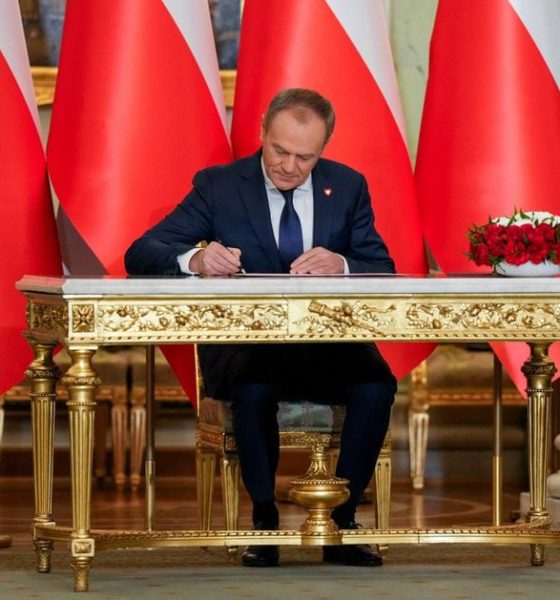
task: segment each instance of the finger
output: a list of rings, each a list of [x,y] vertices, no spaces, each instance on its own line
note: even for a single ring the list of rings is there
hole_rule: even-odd
[[[206,273],[210,275],[226,275],[235,273],[239,270],[240,264],[239,259],[226,248],[218,244],[217,244],[212,247],[208,246],[205,251],[205,254],[203,258],[205,266]]]
[[[241,258],[241,250],[238,248],[234,247],[230,247],[228,246],[227,248],[231,254],[232,253],[238,260]]]
[[[317,252],[310,252],[305,256],[296,265],[296,260],[292,265],[292,272],[295,274],[335,274],[344,272],[344,262],[341,257],[323,248],[319,248]]]

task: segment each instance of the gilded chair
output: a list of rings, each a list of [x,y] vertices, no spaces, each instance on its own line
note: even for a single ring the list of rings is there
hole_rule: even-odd
[[[198,407],[196,440],[197,488],[199,510],[202,530],[210,530],[212,523],[212,501],[217,458],[220,458],[222,494],[225,514],[225,526],[227,530],[238,530],[239,482],[240,476],[236,445],[233,433],[231,411],[227,402],[213,399],[202,394]],[[313,448],[320,444],[328,455],[330,471],[334,472],[340,441],[340,434],[346,408],[342,405],[321,405],[306,401],[299,402],[283,401],[279,405],[278,417],[281,448]],[[375,513],[377,526],[382,529],[388,528],[391,478],[390,433],[388,434],[378,459],[375,475],[376,496]]]
[[[424,489],[430,418],[430,407],[456,406],[466,407],[475,406],[491,406],[493,402],[495,385],[499,385],[500,401],[505,406],[524,406],[526,402],[505,373],[488,345],[484,344],[442,344],[411,373],[409,392],[409,408],[408,412],[409,430],[410,471],[413,489]]]
[[[224,500],[226,530],[238,530],[239,486],[240,472],[229,404],[206,396],[201,385],[202,379],[199,375],[196,438],[196,461],[197,495],[201,528],[209,531],[212,524],[212,501],[217,462],[219,457],[221,470],[222,496]],[[280,402],[278,416],[281,448],[310,449],[320,446],[327,455],[330,471],[334,472],[339,449],[341,428],[345,415],[345,407],[341,405],[319,405],[308,401],[300,402]],[[146,408],[150,406],[145,397],[152,395],[155,402],[172,399],[180,401],[188,400],[175,379],[170,368],[160,354],[151,349],[146,357],[140,352],[134,362],[132,400],[133,407],[141,418],[133,419],[131,414],[131,446],[133,450],[131,463],[137,464],[134,481],[137,487],[141,481],[140,465],[146,444],[153,436],[153,420],[146,417]],[[388,528],[391,478],[391,440],[389,432],[386,438],[378,460],[374,479],[376,491],[375,514],[377,526],[382,529]],[[147,505],[153,504],[153,491],[151,483],[146,487]],[[153,454],[153,441],[149,445],[148,454]],[[146,376],[146,365],[152,374],[150,378]],[[147,522],[153,522],[153,516],[148,513]],[[145,462],[147,471],[151,459]]]

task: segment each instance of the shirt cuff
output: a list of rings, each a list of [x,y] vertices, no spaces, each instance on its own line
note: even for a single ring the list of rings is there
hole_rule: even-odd
[[[190,261],[194,255],[198,252],[202,250],[202,248],[193,248],[185,253],[177,256],[177,262],[182,273],[190,275],[198,274],[198,272],[189,270]]]
[[[346,275],[350,274],[350,270],[347,261],[343,255],[337,254],[343,260],[344,264],[344,273],[342,274]]]

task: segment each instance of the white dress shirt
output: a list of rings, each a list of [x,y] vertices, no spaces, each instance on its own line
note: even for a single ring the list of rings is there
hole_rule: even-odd
[[[310,173],[306,180],[294,189],[293,204],[301,223],[304,252],[313,248],[313,212],[314,208],[312,174]],[[261,166],[264,178],[272,227],[275,240],[278,246],[279,240],[279,232],[281,215],[285,204],[285,198],[269,177],[266,172],[262,158],[261,159]],[[192,257],[202,249],[194,248],[176,258],[182,272],[186,274],[197,274],[191,271],[188,266]],[[341,257],[344,261],[344,273],[350,272],[345,258]]]

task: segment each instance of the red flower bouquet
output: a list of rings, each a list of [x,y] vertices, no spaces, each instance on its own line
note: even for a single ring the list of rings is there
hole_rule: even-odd
[[[541,274],[546,275],[555,274],[560,271],[560,218],[548,212],[540,211],[524,212],[520,210],[515,212],[511,217],[490,218],[487,224],[480,226],[474,225],[468,232],[470,247],[467,256],[479,266],[485,265],[490,266],[499,274],[517,274],[526,275]],[[548,270],[541,273],[534,273],[531,265],[545,265]],[[521,267],[527,264],[525,268],[517,269],[520,273],[506,272],[507,267]]]

